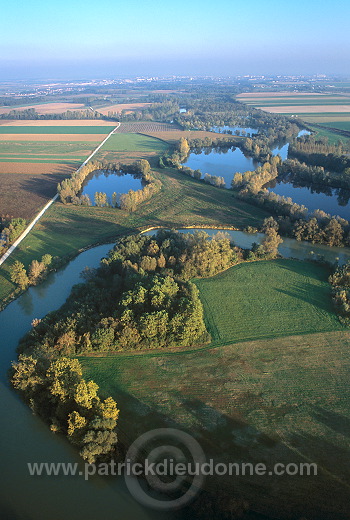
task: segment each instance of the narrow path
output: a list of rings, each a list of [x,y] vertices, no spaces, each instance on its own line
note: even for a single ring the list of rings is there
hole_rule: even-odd
[[[23,232],[10,247],[4,254],[0,259],[0,267],[5,261],[12,253],[29,233],[47,210],[58,198],[58,194],[56,194],[44,207],[36,216],[33,220]],[[100,149],[115,131],[119,128],[121,123],[119,121],[116,126],[108,135],[98,146],[82,164],[77,171],[78,171],[89,162],[92,158]]]

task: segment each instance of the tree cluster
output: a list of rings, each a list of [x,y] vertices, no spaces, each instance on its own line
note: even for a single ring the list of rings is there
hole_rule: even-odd
[[[24,264],[17,260],[13,264],[10,269],[10,273],[11,281],[18,285],[21,290],[25,290],[29,285],[35,285],[40,282],[47,273],[48,269],[52,262],[52,257],[49,253],[42,256],[41,261],[34,259],[30,264],[28,270],[25,269]]]
[[[87,282],[76,286],[66,304],[58,311],[49,314],[29,332],[20,345],[20,352],[28,354],[44,352],[45,356],[70,355],[99,351],[165,347],[176,345],[188,345],[206,340],[206,331],[203,319],[203,311],[196,286],[188,280],[196,276],[211,276],[237,262],[237,254],[230,244],[229,238],[219,235],[210,241],[205,233],[190,235],[167,231],[161,231],[154,237],[139,235],[122,238],[96,272],[86,274]]]
[[[324,137],[317,138],[312,135],[308,135],[297,138],[291,141],[288,152],[289,156],[296,158],[308,164],[308,165],[321,166],[328,170],[331,170],[337,172],[342,172],[346,169],[350,169],[350,160],[348,156],[343,153],[343,148],[341,142],[337,145],[332,145],[328,144],[328,139]]]
[[[98,395],[98,385],[91,380],[87,382],[82,376],[82,369],[78,360],[64,357],[52,360],[42,357],[38,359],[30,355],[20,355],[18,362],[13,364],[11,381],[15,389],[19,392],[35,413],[43,417],[45,421],[49,422],[51,430],[66,435],[71,443],[79,447],[81,456],[89,463],[94,463],[97,459],[103,460],[114,455],[116,451],[117,436],[115,430],[119,413],[116,402],[110,397],[102,401]]]

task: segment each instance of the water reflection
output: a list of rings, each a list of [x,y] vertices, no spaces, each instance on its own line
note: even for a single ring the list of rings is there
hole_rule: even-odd
[[[88,195],[88,196],[92,205],[95,205],[95,192],[101,192],[106,194],[108,204],[112,204],[119,203],[120,195],[126,193],[130,190],[136,191],[142,189],[146,183],[138,176],[133,174],[125,173],[121,171],[96,170],[88,175],[83,184],[81,195]],[[113,197],[114,192],[116,196],[114,201]]]

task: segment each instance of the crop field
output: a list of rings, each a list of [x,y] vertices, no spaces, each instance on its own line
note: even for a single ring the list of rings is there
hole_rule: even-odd
[[[33,127],[37,126],[41,127],[64,126],[69,127],[73,126],[79,127],[86,126],[90,127],[99,126],[112,127],[117,126],[115,122],[106,121],[101,119],[90,120],[88,119],[76,120],[78,119],[70,120],[10,120],[0,119],[0,126]]]
[[[86,109],[85,105],[76,103],[48,103],[46,104],[37,104],[17,106],[4,106],[0,107],[0,114],[6,114],[12,110],[20,111],[33,108],[38,114],[42,115],[46,114],[63,113],[70,109],[71,111],[78,110]]]
[[[65,177],[69,176],[91,153],[113,128],[115,124],[111,126],[89,125],[77,123],[73,126],[64,121],[64,125],[55,124],[56,122],[28,121],[31,125],[21,124],[25,121],[15,122],[16,124],[0,125],[0,214],[7,214],[13,217],[22,217],[29,220],[44,206],[47,201],[55,195],[58,183]]]
[[[44,204],[55,195],[57,191],[57,184],[70,174],[73,170],[77,168],[77,164],[50,164],[44,163],[39,165],[35,164],[31,165],[25,163],[26,171],[23,171],[23,162],[20,169],[18,163],[9,163],[14,166],[13,171],[8,167],[2,173],[2,166],[7,163],[0,163],[0,215],[8,214],[12,217],[19,217],[26,218],[29,222]]]
[[[146,107],[151,105],[153,103],[121,103],[123,104],[118,104],[110,105],[103,107],[99,108],[98,106],[96,109],[97,111],[107,116],[109,112],[120,113],[123,111],[128,114]]]
[[[21,134],[25,133],[30,134],[79,134],[85,135],[86,134],[97,134],[106,135],[112,131],[111,126],[66,126],[55,125],[49,126],[45,126],[45,132],[43,132],[42,126],[38,125],[39,126],[6,126],[2,125],[0,128],[0,134]]]
[[[175,124],[154,122],[128,122],[124,123],[122,122],[118,129],[117,128],[116,133],[142,133],[146,134],[149,132],[153,133],[156,132],[160,132],[178,130],[182,130],[179,126]]]
[[[296,115],[308,123],[315,123],[322,126],[312,127],[319,136],[327,137],[331,143],[335,143],[341,139],[348,145],[350,141],[350,96],[346,95],[332,95],[324,94],[279,92],[273,93],[256,92],[252,93],[239,94],[236,98],[240,101],[271,113],[276,113],[288,115]]]
[[[168,148],[167,144],[158,139],[144,135],[133,133],[117,133],[112,135],[99,151],[96,156],[97,159],[103,159],[109,161],[133,162],[137,158],[151,159],[165,152]]]
[[[153,428],[173,427],[188,431],[199,440],[207,456],[218,462],[249,462],[255,464],[264,460],[267,464],[317,462],[318,476],[288,478],[247,476],[235,479],[235,486],[249,501],[252,508],[270,516],[288,515],[289,508],[300,505],[306,515],[308,508],[312,518],[325,518],[318,511],[327,511],[330,518],[343,518],[341,510],[335,511],[336,504],[347,504],[349,473],[348,462],[350,454],[348,439],[350,416],[350,391],[348,383],[350,372],[350,335],[338,322],[331,305],[326,269],[309,263],[290,260],[278,260],[242,264],[212,278],[197,281],[201,296],[205,295],[205,309],[210,332],[221,340],[221,345],[200,346],[190,351],[155,352],[149,353],[141,352],[81,358],[85,377],[94,379],[103,395],[113,395],[122,411],[119,421],[119,440],[130,443],[141,434]],[[213,476],[205,486],[230,488],[233,479],[222,477],[217,482]]]
[[[144,134],[149,136],[164,140],[170,144],[174,144],[180,140],[183,137],[187,139],[194,139],[198,138],[201,139],[207,137],[213,138],[215,137],[219,137],[223,139],[232,137],[224,134],[218,134],[214,132],[204,131],[196,131],[170,130],[172,131],[144,132]]]

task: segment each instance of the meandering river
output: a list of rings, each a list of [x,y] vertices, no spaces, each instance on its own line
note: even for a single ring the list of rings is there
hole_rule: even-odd
[[[102,257],[106,256],[113,244],[105,244],[83,252],[70,262],[66,267],[55,273],[51,273],[42,285],[31,288],[19,298],[8,305],[0,314],[0,350],[1,370],[0,379],[1,385],[0,402],[2,421],[0,433],[3,450],[1,458],[2,484],[0,489],[1,511],[1,520],[44,520],[53,519],[76,520],[115,520],[119,518],[131,520],[143,520],[182,519],[181,512],[162,513],[144,510],[130,496],[126,489],[122,478],[109,479],[93,478],[86,482],[82,476],[35,477],[29,475],[27,463],[41,462],[58,463],[78,463],[82,471],[82,463],[76,449],[72,447],[64,437],[52,434],[46,424],[32,413],[11,388],[8,381],[7,372],[11,362],[17,358],[15,350],[19,340],[30,329],[33,318],[41,318],[49,312],[58,308],[64,303],[70,292],[73,285],[82,281],[79,276],[84,267],[97,267]],[[330,248],[326,246],[309,244],[291,239],[285,239],[279,250],[283,256],[304,259],[321,255],[326,259],[333,262],[338,259],[341,264],[350,259],[350,250],[345,248]],[[264,235],[229,230],[227,231],[236,244],[242,247],[251,247],[253,242],[259,242]],[[180,229],[181,232],[193,233],[196,229]],[[211,236],[219,230],[204,229]],[[157,230],[151,230],[146,234],[154,234]]]
[[[81,281],[79,274],[86,266],[97,267],[101,258],[107,254],[112,245],[106,244],[81,253],[64,268],[56,273],[51,273],[43,284],[31,288],[19,298],[8,305],[0,314],[0,336],[1,384],[0,401],[1,419],[0,440],[2,448],[1,459],[0,516],[1,520],[112,520],[120,519],[141,520],[176,518],[170,513],[166,515],[142,508],[131,497],[125,486],[122,476],[108,479],[98,477],[85,481],[82,476],[30,476],[27,467],[27,463],[41,462],[58,463],[80,463],[79,471],[84,469],[76,449],[72,447],[64,437],[53,434],[42,420],[32,414],[30,410],[10,387],[7,376],[11,361],[16,359],[16,349],[19,339],[30,329],[32,320],[41,317],[61,306],[68,296],[73,285]]]

